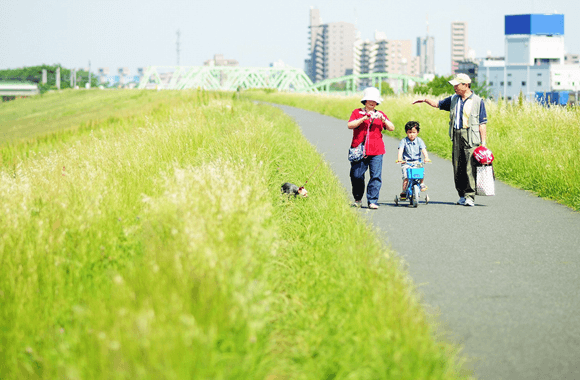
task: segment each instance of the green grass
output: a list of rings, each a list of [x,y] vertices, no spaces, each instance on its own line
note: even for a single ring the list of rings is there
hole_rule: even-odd
[[[543,107],[534,103],[501,103],[486,102],[488,114],[488,146],[495,155],[494,168],[497,178],[511,185],[534,193],[542,197],[556,201],[578,211],[580,210],[580,119],[580,108]],[[414,105],[410,104],[420,96],[408,95],[409,96],[388,97],[378,108],[384,111],[395,124],[396,130],[386,134],[400,138],[404,137],[404,124],[410,120],[417,120],[421,125],[421,136],[426,143],[429,151],[447,159],[451,159],[451,144],[448,134],[448,113],[423,104]],[[332,97],[316,95],[301,95],[278,93],[265,93],[258,91],[246,91],[243,96],[246,98],[284,104],[314,111],[347,121],[353,109],[360,106],[360,97]]]
[[[30,151],[39,152],[46,152],[68,143],[70,137],[90,133],[99,128],[126,128],[130,120],[137,116],[151,114],[166,115],[171,106],[187,101],[191,101],[191,95],[187,96],[180,92],[137,91],[121,90],[95,90],[85,91],[65,90],[61,92],[51,92],[38,96],[0,104],[0,164],[7,165],[15,163],[18,158],[28,157]],[[200,91],[195,93],[195,100],[201,103],[207,103],[208,99],[207,93]]]
[[[126,100],[126,116],[94,123],[92,130],[66,132],[64,142],[55,139],[39,140],[36,146],[12,141],[12,161],[0,169],[0,379],[200,379],[455,379],[468,377],[459,349],[437,336],[437,324],[427,316],[401,263],[348,204],[348,198],[329,166],[323,163],[309,181],[309,198],[288,198],[280,194],[281,182],[302,183],[322,159],[300,133],[298,127],[278,109],[232,100],[230,95],[193,92],[158,94],[163,110],[144,111],[140,99]],[[77,101],[73,91],[52,95],[59,105]],[[41,108],[31,99],[26,105]]]

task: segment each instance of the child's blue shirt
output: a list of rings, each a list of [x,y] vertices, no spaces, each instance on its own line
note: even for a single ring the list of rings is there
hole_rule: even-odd
[[[408,140],[410,138],[406,137],[401,140],[398,148],[403,150],[403,160],[408,162],[411,161],[418,161],[421,157],[421,150],[426,149],[426,145],[420,137],[416,137],[414,141]]]

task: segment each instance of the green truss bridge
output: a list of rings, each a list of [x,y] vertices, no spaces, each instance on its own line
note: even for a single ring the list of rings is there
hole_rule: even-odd
[[[394,89],[398,92],[408,92],[410,82],[423,83],[428,81],[423,79],[399,74],[379,73],[356,74],[324,80],[320,82],[313,83],[303,70],[289,67],[281,68],[230,67],[216,66],[150,66],[144,72],[138,88],[143,89],[190,89],[201,88],[209,90],[235,91],[239,89],[260,88],[275,88],[281,91],[304,92],[316,93],[317,92],[355,94],[361,86],[374,86],[381,89],[382,82],[388,79],[393,80],[399,85]]]

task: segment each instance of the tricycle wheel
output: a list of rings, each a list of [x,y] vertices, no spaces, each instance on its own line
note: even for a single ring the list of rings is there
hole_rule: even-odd
[[[419,196],[419,186],[415,185],[416,186],[413,186],[412,202],[412,206],[416,208],[417,206],[418,208]]]

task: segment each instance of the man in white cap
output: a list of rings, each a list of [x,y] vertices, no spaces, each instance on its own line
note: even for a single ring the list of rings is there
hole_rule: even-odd
[[[460,198],[456,204],[474,207],[476,183],[476,163],[472,153],[480,145],[486,146],[486,133],[487,117],[485,105],[482,99],[471,91],[471,78],[465,74],[458,74],[449,83],[454,86],[455,95],[451,96],[439,101],[427,99],[416,100],[413,104],[424,102],[435,108],[450,112],[449,135],[453,143],[452,158],[454,173],[455,186]]]

